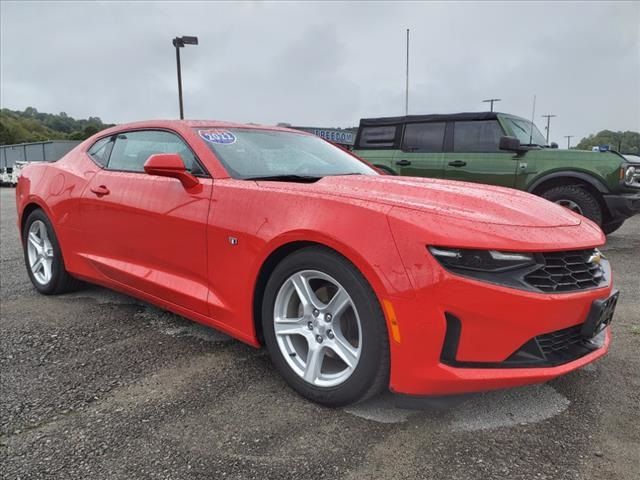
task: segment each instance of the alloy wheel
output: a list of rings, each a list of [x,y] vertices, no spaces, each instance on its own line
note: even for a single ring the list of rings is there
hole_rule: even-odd
[[[54,257],[54,252],[53,247],[48,235],[47,228],[44,222],[40,220],[35,220],[29,228],[27,239],[27,246],[29,266],[32,274],[36,281],[42,285],[46,285],[52,279],[52,268]]]
[[[362,326],[355,304],[345,288],[331,276],[316,270],[304,270],[291,275],[280,288],[277,294],[274,307],[274,328],[276,339],[280,352],[293,371],[306,382],[319,387],[331,387],[339,385],[346,381],[356,368],[362,352]]]
[[[559,199],[561,200],[556,200],[556,204],[560,205],[572,211],[581,215],[583,215],[583,212],[581,207],[575,202],[571,200],[565,199]]]

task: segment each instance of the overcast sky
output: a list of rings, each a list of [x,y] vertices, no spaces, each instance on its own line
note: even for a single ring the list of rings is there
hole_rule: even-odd
[[[347,2],[231,3],[209,2],[14,2],[3,0],[0,5],[1,31],[1,107],[21,110],[30,105],[43,112],[65,112],[74,117],[100,116],[104,121],[116,123],[153,118],[174,118],[178,115],[175,58],[171,40],[176,35],[198,35],[201,45],[182,49],[185,117],[264,123],[288,122],[297,125],[352,127],[362,117],[399,115],[404,113],[406,27],[411,29],[409,112],[417,114],[484,110],[482,99],[499,96],[498,110],[530,117],[533,94],[537,95],[536,122],[543,132],[543,114],[557,114],[551,125],[551,139],[565,147],[564,135],[575,135],[574,141],[603,129],[640,131],[640,3],[587,2],[423,3]]]

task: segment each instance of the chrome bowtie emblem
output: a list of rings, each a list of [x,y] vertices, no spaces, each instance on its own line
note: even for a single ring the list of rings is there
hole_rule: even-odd
[[[587,262],[590,263],[600,264],[602,259],[602,254],[597,250],[589,257]]]

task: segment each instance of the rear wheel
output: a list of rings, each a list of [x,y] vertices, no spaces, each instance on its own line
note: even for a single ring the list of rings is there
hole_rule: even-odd
[[[603,216],[601,207],[597,199],[588,191],[578,186],[572,185],[567,185],[552,188],[542,193],[541,196],[546,199],[558,204],[590,219],[599,225],[602,225]]]
[[[23,245],[25,262],[28,274],[35,288],[41,293],[49,295],[63,293],[77,288],[80,282],[69,275],[65,268],[62,255],[57,238],[50,221],[42,210],[36,209],[28,215],[23,231]]]
[[[361,401],[381,391],[388,384],[389,350],[385,320],[376,297],[368,283],[352,264],[335,252],[321,247],[311,247],[294,252],[276,267],[266,286],[262,311],[263,333],[272,361],[288,383],[304,397],[327,406],[339,406]]]

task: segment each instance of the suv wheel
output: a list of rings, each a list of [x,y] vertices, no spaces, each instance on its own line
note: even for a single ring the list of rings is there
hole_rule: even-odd
[[[606,224],[602,226],[602,229],[605,234],[610,234],[616,231],[624,224],[624,220],[619,220],[621,221],[611,222]]]
[[[602,225],[602,211],[598,200],[588,191],[578,186],[570,185],[551,188],[540,195],[546,199],[569,209],[592,220],[599,225]]]

